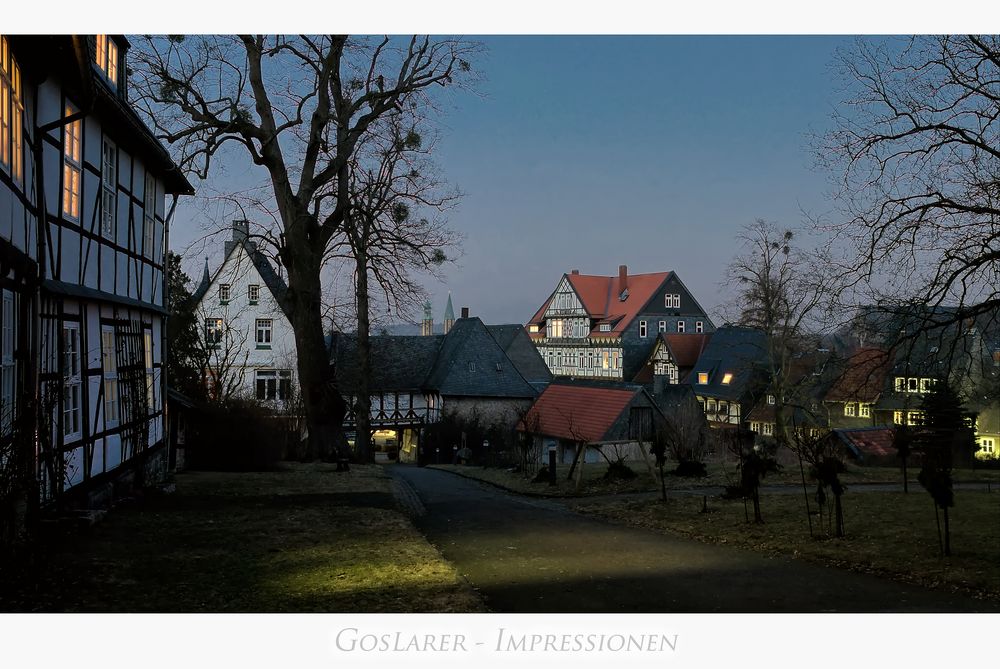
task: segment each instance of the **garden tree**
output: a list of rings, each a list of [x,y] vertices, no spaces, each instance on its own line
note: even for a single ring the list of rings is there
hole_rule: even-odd
[[[892,445],[901,461],[903,483],[904,493],[908,493],[908,460],[913,452],[913,432],[910,427],[904,424],[898,424],[893,429],[893,436]]]
[[[843,220],[830,226],[835,244],[849,251],[837,266],[844,298],[886,305],[917,303],[950,309],[925,309],[922,327],[907,329],[906,337],[982,314],[994,318],[1000,303],[1000,247],[996,231],[1000,207],[996,185],[1000,167],[1000,36],[955,35],[857,41],[854,47],[838,56],[846,94],[831,131],[815,142],[820,163],[831,169],[836,183],[835,201],[843,208]]]
[[[821,512],[827,501],[827,489],[832,493],[834,501],[834,535],[839,538],[845,536],[842,497],[848,488],[840,479],[840,475],[846,471],[842,450],[827,430],[816,430],[809,428],[796,428],[791,431],[794,450],[809,467],[809,477],[817,483],[815,498]],[[822,526],[822,515],[819,520]],[[810,530],[812,525],[810,518]]]
[[[957,456],[961,461],[970,458],[977,448],[974,430],[975,414],[966,409],[960,396],[947,381],[936,382],[930,392],[922,398],[923,424],[914,436],[914,445],[921,454],[921,470],[917,479],[934,500],[936,520],[939,508],[943,513],[944,522],[942,553],[947,556],[951,556],[949,514],[948,509],[954,505],[952,473],[953,463]],[[939,523],[938,532],[941,540],[941,529]]]
[[[708,429],[703,412],[698,404],[690,394],[685,393],[663,407],[663,419],[657,427],[655,442],[661,442],[665,449],[664,458],[668,455],[679,464],[674,473],[679,476],[706,476],[706,470],[704,461]]]
[[[727,449],[738,458],[739,466],[739,483],[737,488],[745,503],[747,499],[752,501],[754,512],[754,523],[764,523],[761,512],[759,490],[761,482],[768,473],[776,473],[780,471],[781,467],[774,458],[758,447],[754,447],[754,433],[741,426],[733,430],[729,430],[725,438]]]
[[[205,393],[204,378],[200,374],[203,347],[199,341],[198,330],[198,323],[191,294],[188,288],[190,280],[181,267],[181,256],[169,251],[166,259],[167,283],[167,305],[169,313],[166,324],[167,360],[166,364],[168,385],[185,395],[194,399],[204,399]]]
[[[346,409],[328,360],[323,331],[321,270],[332,240],[352,225],[351,170],[361,140],[379,128],[380,118],[428,106],[433,91],[468,79],[472,69],[469,60],[478,47],[462,40],[348,38],[340,35],[301,36],[230,36],[144,37],[132,49],[132,91],[159,139],[172,145],[180,168],[203,179],[209,175],[214,159],[231,147],[265,172],[276,222],[277,255],[287,272],[288,297],[297,352],[298,370],[309,438],[306,458],[328,456],[335,444],[346,447],[341,428]]]
[[[738,238],[743,248],[727,267],[727,281],[736,291],[736,302],[739,306],[738,322],[742,325],[755,328],[765,333],[767,350],[762,352],[770,378],[771,392],[774,396],[775,440],[779,447],[790,445],[790,431],[789,405],[793,382],[793,361],[798,354],[809,349],[811,340],[806,327],[820,320],[827,289],[826,279],[816,255],[794,247],[794,233],[790,230],[780,231],[771,223],[759,219],[744,227]]]
[[[447,260],[446,250],[457,242],[456,236],[435,216],[457,202],[457,193],[448,190],[435,177],[428,159],[430,149],[422,138],[419,117],[399,112],[379,119],[357,145],[350,169],[350,196],[352,205],[347,224],[328,255],[348,260],[354,265],[354,289],[359,373],[357,394],[355,454],[362,461],[370,460],[370,394],[371,360],[370,327],[372,278],[388,311],[405,317],[426,299],[426,294],[414,273],[432,271]]]

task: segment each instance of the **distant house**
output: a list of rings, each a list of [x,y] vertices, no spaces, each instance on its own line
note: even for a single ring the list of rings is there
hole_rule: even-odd
[[[985,404],[979,408],[976,423],[976,437],[979,448],[975,454],[976,458],[983,460],[994,460],[1000,458],[1000,399]]]
[[[882,348],[866,347],[857,350],[838,366],[839,372],[823,398],[823,402],[831,428],[857,428],[872,427],[878,424],[874,408],[881,398],[885,388],[885,381],[890,365],[890,353]]]
[[[699,402],[711,427],[736,427],[744,423],[747,415],[763,392],[768,382],[767,365],[767,342],[765,334],[761,331],[746,327],[727,325],[716,330],[688,376],[687,383],[693,387]],[[770,404],[775,403],[772,396],[765,400]]]
[[[849,458],[861,464],[886,466],[898,464],[899,460],[898,453],[893,446],[894,432],[892,428],[884,427],[865,427],[863,428],[841,428],[833,430],[829,437],[844,448]]]
[[[829,420],[823,401],[832,382],[832,375],[836,374],[829,363],[829,355],[825,350],[798,356],[790,362],[791,366],[785,382],[783,407],[784,411],[783,417],[791,438],[795,439],[797,435],[816,437],[829,427]],[[756,433],[758,440],[766,443],[777,437],[777,410],[778,404],[777,391],[772,380],[758,398],[746,417],[751,430]]]
[[[630,275],[626,265],[621,265],[618,276],[582,275],[576,269],[562,276],[555,289],[527,323],[528,333],[554,376],[632,381],[647,362],[660,333],[709,333],[715,328],[704,310],[673,271]]]
[[[656,395],[665,385],[675,385],[687,382],[690,373],[712,337],[712,333],[696,334],[679,334],[659,333],[646,362],[640,369],[632,380],[636,383],[646,384]]]
[[[369,381],[371,396],[370,417],[376,448],[393,455],[398,449],[400,458],[415,460],[426,427],[447,417],[513,425],[551,378],[520,326],[486,326],[477,316],[456,319],[446,335],[399,336],[379,335],[370,338],[372,375]],[[352,432],[356,426],[355,408],[359,384],[356,334],[334,333],[331,338],[330,349],[338,385],[349,407],[344,428]]]
[[[285,408],[292,399],[297,383],[297,362],[295,340],[291,324],[286,284],[275,270],[270,261],[250,238],[248,221],[233,221],[231,239],[225,242],[223,261],[214,274],[210,275],[207,258],[201,283],[193,294],[195,310],[201,324],[200,335],[208,359],[207,382],[209,391],[224,395],[241,395],[270,403],[276,408]]]
[[[611,385],[580,381],[558,381],[549,385],[536,400],[518,428],[537,442],[543,463],[547,459],[547,453],[551,448],[557,450],[557,461],[566,464],[573,462],[579,447],[585,446],[585,462],[597,462],[601,460],[601,449],[608,453],[614,451],[629,460],[641,460],[643,456],[639,449],[647,448],[655,427],[662,418],[662,413],[649,393],[639,385]]]

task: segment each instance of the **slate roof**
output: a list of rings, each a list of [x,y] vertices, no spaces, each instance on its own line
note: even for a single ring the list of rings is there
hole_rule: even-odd
[[[633,377],[633,381],[637,383],[649,383],[653,381],[653,357],[659,345],[666,346],[671,357],[679,368],[679,381],[684,384],[688,373],[695,365],[711,338],[712,333],[659,333],[642,366]]]
[[[523,376],[488,329],[478,317],[457,319],[448,335],[416,336],[377,335],[370,337],[372,352],[372,376],[370,387],[373,391],[430,390],[445,396],[514,398],[534,398],[538,392]],[[355,334],[335,333],[331,338],[330,349],[331,361],[335,366],[338,385],[346,392],[353,392],[358,386],[357,339]]]
[[[645,393],[640,387],[603,387],[575,384],[553,383],[546,388],[535,402],[518,429],[522,431],[575,441],[595,442],[612,440],[610,433],[615,424],[639,393]]]
[[[524,327],[518,324],[487,325],[488,330],[526,381],[533,384],[546,384],[552,380],[552,375]]]
[[[739,400],[745,393],[754,391],[754,386],[765,371],[767,355],[767,345],[765,332],[746,327],[729,325],[716,329],[688,377],[688,383],[692,384],[697,394],[728,400]],[[698,384],[698,373],[708,373],[708,384]],[[733,373],[730,384],[722,384],[725,373]]]

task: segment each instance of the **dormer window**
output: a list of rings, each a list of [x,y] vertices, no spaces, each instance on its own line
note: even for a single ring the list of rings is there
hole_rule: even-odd
[[[609,332],[611,331],[611,327],[610,323],[602,323],[599,327],[599,331],[604,332]]]
[[[528,329],[529,333],[530,333],[534,334],[539,332],[539,327],[540,326],[532,324],[534,325],[529,325]]]
[[[728,372],[723,374],[722,384],[726,385],[730,384],[733,378],[733,373]]]
[[[708,384],[708,372],[698,372],[698,384],[704,385]]]
[[[117,87],[118,81],[118,46],[110,36],[106,35],[97,35],[95,55],[97,65],[104,74],[109,83],[114,87]]]
[[[629,295],[629,292],[627,288],[621,292],[620,295],[620,301],[622,302],[626,301]]]

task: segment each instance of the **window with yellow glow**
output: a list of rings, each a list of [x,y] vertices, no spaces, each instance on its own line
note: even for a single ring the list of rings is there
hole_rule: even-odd
[[[80,214],[81,180],[82,167],[81,158],[81,124],[80,119],[64,125],[64,141],[63,154],[64,158],[63,173],[63,214],[70,218],[79,220]],[[65,109],[65,116],[70,116],[78,111],[71,105],[67,105]]]
[[[731,383],[733,377],[733,373],[725,373],[722,380],[722,384],[726,384],[727,385]]]
[[[708,373],[703,372],[699,372],[698,375],[698,383],[703,385],[708,383]]]
[[[96,43],[95,56],[97,65],[102,71],[112,86],[117,86],[118,62],[118,48],[116,43],[107,35],[96,35]]]
[[[23,185],[23,124],[24,108],[21,85],[21,76],[19,67],[12,55],[6,37],[0,36],[0,167],[9,174],[18,185]]]

